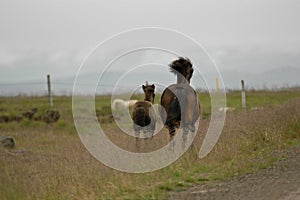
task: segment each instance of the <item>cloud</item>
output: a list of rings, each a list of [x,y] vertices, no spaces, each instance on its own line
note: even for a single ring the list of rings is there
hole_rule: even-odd
[[[1,68],[8,67],[13,67],[13,64],[18,61],[19,57],[19,56],[9,51],[4,49],[0,49],[0,66]]]
[[[231,70],[235,69],[246,72],[255,73],[260,73],[264,71],[269,69],[269,70],[291,66],[292,67],[300,67],[300,46],[290,49],[279,46],[275,47],[263,47],[265,46],[250,47],[244,46],[246,47],[224,47],[220,49],[214,49],[212,52],[212,56],[222,71],[223,70]]]
[[[31,80],[44,80],[45,75],[49,73],[54,77],[63,79],[75,75],[81,63],[92,48],[112,35],[125,30],[145,26],[153,26],[164,27],[177,30],[190,36],[207,48],[211,56],[216,62],[222,72],[236,71],[244,77],[258,76],[268,70],[290,67],[295,68],[300,68],[300,49],[299,2],[294,0],[278,1],[268,0],[262,1],[256,0],[247,2],[235,0],[220,2],[215,0],[209,1],[193,1],[184,4],[178,1],[164,0],[161,6],[157,6],[157,2],[153,1],[149,2],[133,1],[128,2],[104,1],[80,1],[71,3],[67,0],[43,2],[35,1],[18,2],[6,0],[2,0],[0,4],[1,45],[0,52],[0,82],[19,82]],[[168,57],[161,58],[155,54],[140,54],[140,57],[130,57],[115,65],[116,70],[123,69],[132,65],[145,62],[156,56],[158,61],[162,60],[167,65],[172,58]],[[98,72],[105,67],[98,64],[105,58],[114,55],[118,47],[123,48],[124,44],[118,44],[93,60],[91,70]],[[199,68],[203,69],[202,73],[208,73],[212,67],[204,57],[195,62]],[[176,42],[172,42],[185,52],[186,56],[194,55],[195,51]],[[129,44],[140,39],[137,35],[132,41],[125,41]],[[261,79],[255,81],[260,85]],[[150,79],[152,77],[148,76],[144,78]],[[278,84],[282,83],[278,80]]]

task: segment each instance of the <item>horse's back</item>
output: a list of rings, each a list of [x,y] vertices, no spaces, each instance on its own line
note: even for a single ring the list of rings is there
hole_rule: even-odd
[[[135,105],[138,101],[139,100],[129,100],[128,102],[128,106],[131,107]]]
[[[120,99],[115,99],[112,104],[112,109],[115,110],[124,110],[126,107],[126,102],[124,100]]]

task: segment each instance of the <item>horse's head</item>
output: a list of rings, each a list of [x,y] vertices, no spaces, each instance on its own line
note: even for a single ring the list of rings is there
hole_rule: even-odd
[[[146,84],[146,86],[144,85],[142,85],[142,88],[145,94],[145,99],[143,100],[148,101],[150,101],[148,102],[154,103],[155,94],[154,92],[155,88],[154,84],[150,85]]]
[[[177,83],[190,83],[190,80],[193,74],[193,69],[191,61],[187,58],[179,57],[179,58],[175,60],[171,63],[169,65],[171,73],[172,72],[177,75]]]

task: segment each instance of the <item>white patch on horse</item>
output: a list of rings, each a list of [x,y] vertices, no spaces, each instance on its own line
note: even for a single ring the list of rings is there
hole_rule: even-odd
[[[138,100],[128,100],[128,101],[121,99],[115,99],[112,104],[112,109],[116,111],[123,111],[134,105],[137,101]]]

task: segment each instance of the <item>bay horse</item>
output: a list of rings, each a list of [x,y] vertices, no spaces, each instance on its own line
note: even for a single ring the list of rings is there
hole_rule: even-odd
[[[155,95],[154,90],[155,92],[155,86],[154,84],[150,85],[146,82],[146,86],[142,84],[142,88],[144,92],[145,96],[144,100],[136,102],[133,107],[132,118],[132,119],[134,123],[133,125],[136,137],[137,146],[139,145],[138,144],[140,132],[143,132],[149,135],[147,136],[153,137],[153,134],[155,130],[156,125],[156,121],[155,112],[152,106],[154,102]]]
[[[190,80],[193,74],[193,69],[191,61],[187,58],[180,57],[169,64],[170,72],[174,73],[177,77],[177,83],[169,86],[163,91],[160,102],[159,113],[163,121],[166,128],[168,129],[171,141],[175,135],[176,130],[181,126],[183,130],[183,147],[185,144],[187,135],[189,131],[195,134],[195,122],[199,119],[200,115],[200,105],[195,91],[190,85]]]

